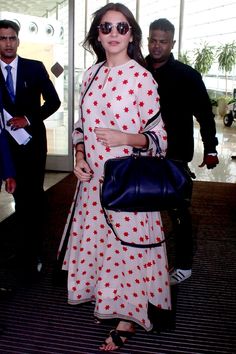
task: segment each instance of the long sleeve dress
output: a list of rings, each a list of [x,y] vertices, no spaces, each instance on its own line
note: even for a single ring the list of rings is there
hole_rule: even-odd
[[[102,319],[121,318],[136,322],[147,330],[152,330],[152,325],[148,317],[148,303],[163,309],[171,309],[168,265],[165,242],[160,247],[150,248],[139,248],[123,246],[116,238],[106,221],[101,205],[99,194],[100,180],[103,175],[104,162],[108,159],[119,156],[126,156],[132,153],[132,146],[107,147],[98,142],[94,131],[95,127],[105,127],[129,133],[138,133],[149,130],[153,131],[158,138],[161,149],[165,153],[167,145],[167,137],[160,114],[159,97],[157,91],[157,85],[150,73],[135,61],[131,60],[125,64],[114,67],[102,66],[92,82],[84,97],[83,95],[101,63],[94,65],[86,71],[83,80],[80,106],[82,107],[80,118],[76,123],[73,135],[73,144],[83,142],[85,146],[86,160],[93,172],[93,177],[90,182],[78,183],[79,193],[74,203],[76,204],[67,248],[64,260],[63,269],[68,271],[68,304],[78,304],[89,301],[95,301],[95,316]],[[109,212],[120,238],[130,242],[147,244],[162,241],[164,236],[160,212]],[[154,143],[149,141],[149,150],[154,151]],[[62,245],[68,225],[66,225],[61,244]]]

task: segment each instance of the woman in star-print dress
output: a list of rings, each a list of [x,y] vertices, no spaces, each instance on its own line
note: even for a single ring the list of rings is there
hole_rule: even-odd
[[[156,153],[154,141],[141,133],[148,131],[154,132],[164,155],[167,145],[167,137],[161,117],[156,83],[151,75],[142,65],[142,55],[140,50],[141,30],[131,12],[123,5],[110,3],[96,12],[89,32],[84,43],[93,47],[98,59],[97,63],[86,71],[83,79],[80,103],[81,112],[73,133],[76,161],[74,172],[80,182],[67,249],[64,260],[63,269],[68,270],[68,302],[73,305],[89,301],[95,302],[94,315],[100,319],[121,319],[117,327],[118,332],[124,330],[134,332],[131,323],[135,322],[148,331],[153,328],[148,315],[148,303],[163,309],[170,309],[171,305],[166,250],[164,242],[160,247],[150,248],[139,248],[123,246],[115,236],[106,222],[100,201],[99,190],[105,160],[115,157],[131,155],[133,147],[146,148],[147,153]],[[160,212],[108,212],[112,219],[120,238],[138,244],[146,244],[160,242],[164,237]],[[125,340],[127,336],[120,336],[121,342],[115,340],[110,335],[101,349],[109,351],[117,349]]]

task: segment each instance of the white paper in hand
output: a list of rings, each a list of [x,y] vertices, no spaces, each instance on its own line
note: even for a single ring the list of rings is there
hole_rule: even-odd
[[[12,130],[10,126],[7,125],[8,119],[9,121],[12,117],[4,108],[3,113],[5,119],[5,123],[6,129],[16,141],[19,145],[25,145],[29,142],[32,137],[24,128],[20,128],[16,130]]]

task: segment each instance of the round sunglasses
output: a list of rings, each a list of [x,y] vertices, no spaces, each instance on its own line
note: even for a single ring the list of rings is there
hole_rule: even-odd
[[[105,23],[101,23],[97,28],[103,33],[101,34],[107,34],[111,33],[113,27],[117,27],[116,28],[119,34],[123,35],[127,34],[132,27],[126,22],[119,22],[115,24],[113,24],[109,22],[103,22]]]

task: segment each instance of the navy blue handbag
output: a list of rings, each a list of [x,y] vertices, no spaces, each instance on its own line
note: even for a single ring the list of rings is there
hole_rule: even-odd
[[[127,157],[113,158],[106,161],[104,167],[104,178],[101,187],[101,203],[104,208],[108,210],[134,212],[159,211],[182,207],[190,205],[192,190],[192,180],[189,172],[186,166],[181,162],[171,160],[164,157],[152,156],[144,156],[140,154],[133,154]]]

